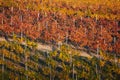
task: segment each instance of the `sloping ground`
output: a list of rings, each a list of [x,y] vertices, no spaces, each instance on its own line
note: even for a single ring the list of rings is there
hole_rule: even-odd
[[[41,43],[37,43],[38,46],[37,47],[38,50],[45,51],[52,51],[52,47],[50,45],[46,45]]]
[[[44,52],[48,51],[52,51],[52,45],[48,45],[40,43],[36,43],[37,45],[37,49],[43,51]],[[91,57],[89,54],[83,51],[82,52],[81,50],[80,55],[86,57]],[[5,39],[1,37],[0,40],[1,41],[7,41]],[[11,41],[12,41],[12,39],[8,39]],[[24,42],[23,44],[25,44]]]
[[[108,79],[117,80],[119,79],[120,71],[120,69],[117,63],[115,64],[107,59],[105,60],[99,59],[94,57],[90,58],[87,53],[83,51],[79,51],[74,49],[69,48],[69,50],[66,46],[62,46],[60,52],[57,51],[59,50],[45,52],[41,51],[41,48],[42,46],[42,49],[48,50],[50,50],[43,47],[43,44],[39,43],[40,47],[37,49],[40,49],[40,50],[35,50],[35,51],[30,49],[28,45],[28,47],[27,49],[23,49],[25,48],[25,45],[21,45],[11,40],[11,42],[6,42],[5,39],[2,38],[0,39],[2,43],[0,43],[0,69],[3,69],[1,70],[0,71],[1,72],[0,76],[4,77],[4,80],[12,80],[18,78],[21,80],[27,80],[25,79],[31,80],[35,79],[36,80],[48,80],[52,79],[57,80],[65,80],[74,79],[83,80],[83,79],[87,80],[92,79],[90,80],[95,80],[100,78],[104,80]],[[68,54],[68,51],[70,50],[72,54]],[[114,75],[112,74],[114,71]],[[50,45],[49,47],[51,48]],[[102,77],[97,77],[100,76]],[[101,72],[103,73],[100,73]]]
[[[48,41],[52,41],[56,42],[60,41],[64,42],[67,37],[69,41],[74,44],[78,44],[80,46],[85,46],[90,47],[93,49],[97,49],[98,44],[101,49],[105,51],[110,51],[110,52],[114,51],[119,54],[120,52],[120,46],[119,48],[120,42],[120,29],[119,25],[120,15],[119,17],[120,11],[120,1],[118,0],[114,1],[114,0],[88,0],[73,0],[49,0],[40,0],[42,1],[36,0],[24,0],[20,1],[12,0],[14,1],[8,0],[1,0],[0,9],[0,20],[1,25],[0,29],[3,33],[7,33],[7,35],[11,35],[11,33],[19,34],[23,34],[31,39],[38,40],[38,39],[42,39],[47,42]],[[113,47],[113,43],[114,41],[114,45]]]
[[[79,50],[80,49],[76,50],[79,52],[77,55],[89,58],[95,57],[99,58],[103,58],[104,57],[99,55],[101,54],[91,53],[93,52],[88,53],[85,51],[81,49]],[[52,51],[52,49],[53,45],[49,45],[40,43],[36,43],[37,45],[37,50],[39,50],[43,52],[48,52]],[[120,64],[120,62],[116,59],[114,60],[110,60],[112,61]],[[5,39],[1,37],[0,40],[1,41],[7,41]],[[22,44],[26,45],[25,41],[24,43],[23,41]],[[12,41],[14,40],[10,39],[8,40]],[[72,48],[75,49],[75,48],[76,47]],[[71,46],[71,45],[70,44],[70,46]],[[72,47],[73,47],[73,46],[72,45]]]
[[[36,43],[37,45],[37,49],[43,51],[52,51],[52,47],[51,46],[40,43]],[[3,39],[1,36],[0,41],[6,41],[4,37]],[[14,40],[10,39],[8,40],[12,41]],[[25,42],[22,43],[25,44]]]

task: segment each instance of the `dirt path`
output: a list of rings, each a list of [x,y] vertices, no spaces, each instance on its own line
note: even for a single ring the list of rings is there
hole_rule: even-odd
[[[37,47],[38,50],[45,51],[52,51],[52,47],[50,45],[46,45],[41,43],[37,43],[38,46]],[[3,38],[0,38],[0,42],[3,41],[7,41]],[[8,40],[12,41],[12,39],[10,39]],[[23,44],[25,44],[24,42]]]
[[[43,52],[48,51],[52,51],[52,46],[40,43],[37,43],[38,47],[37,45],[37,49],[43,51]],[[90,55],[83,51],[81,51],[80,56],[88,57],[92,57]],[[6,41],[4,38],[0,37],[0,43],[2,41]],[[12,39],[8,39],[11,41],[12,41]],[[24,44],[25,44],[25,43],[24,42]]]
[[[37,43],[38,47],[37,45],[37,49],[43,51],[44,52],[48,51],[52,51],[52,46],[40,43]],[[99,55],[97,55],[93,53],[90,53],[93,55],[89,55],[87,52],[80,50],[78,51],[80,51],[80,55],[78,56],[81,56],[91,58],[94,56],[98,58],[101,56]],[[2,41],[6,41],[4,38],[0,37],[0,43]],[[117,62],[117,59],[116,61],[112,60],[112,62]],[[12,39],[8,39],[11,41],[12,41]],[[119,61],[118,63],[120,64]],[[25,43],[24,42],[24,44],[25,44]]]
[[[38,50],[45,51],[52,51],[52,47],[50,45],[46,45],[41,43],[37,43],[38,46],[37,47]]]

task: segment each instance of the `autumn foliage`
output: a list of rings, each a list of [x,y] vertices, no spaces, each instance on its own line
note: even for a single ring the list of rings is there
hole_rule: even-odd
[[[6,33],[8,35],[17,34],[18,36],[27,37],[30,39],[35,40],[43,40],[46,42],[52,43],[52,41],[56,42],[60,41],[65,42],[67,37],[68,43],[82,47],[86,46],[90,48],[95,50],[99,46],[100,49],[107,51],[113,52],[120,53],[120,28],[118,24],[119,19],[120,21],[120,15],[119,17],[120,11],[120,6],[119,8],[120,3],[119,1],[115,1],[111,0],[111,1],[106,0],[106,1],[102,0],[98,2],[95,2],[98,0],[81,1],[83,0],[77,1],[79,0],[74,1],[70,0],[60,0],[62,1],[56,0],[44,0],[46,1],[40,0],[20,0],[22,1],[16,0],[1,0],[0,3],[0,34],[5,35],[2,33]],[[104,4],[102,4],[103,2],[104,1]],[[56,3],[60,2],[59,3],[59,4]]]

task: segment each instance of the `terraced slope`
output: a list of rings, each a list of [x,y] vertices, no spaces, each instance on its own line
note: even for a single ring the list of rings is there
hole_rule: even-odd
[[[49,0],[20,0],[22,1],[16,0],[1,0],[0,3],[0,35],[3,36],[8,36],[15,34],[21,37],[25,37],[31,40],[42,42],[46,42],[51,44],[58,43],[60,40],[62,43],[66,42],[71,44],[75,46],[84,47],[88,47],[86,48],[97,50],[97,48],[99,48],[104,51],[114,52],[115,53],[119,55],[120,51],[120,15],[119,17],[120,11],[120,1],[118,0],[88,0],[78,0]]]
[[[3,80],[9,80],[7,79],[14,80],[12,79],[24,80],[28,79],[29,80],[34,80],[32,79],[39,80],[48,80],[52,79],[57,80],[63,80],[76,79],[80,80],[84,79],[86,80],[90,79],[94,80],[99,79],[107,79],[118,80],[119,78],[120,72],[120,68],[118,64],[118,63],[111,61],[109,60],[115,60],[115,59],[119,60],[119,57],[114,58],[113,55],[109,56],[104,56],[103,55],[104,59],[96,58],[97,57],[90,58],[92,57],[87,57],[81,56],[81,52],[79,51],[77,51],[65,45],[61,46],[60,51],[58,50],[47,52],[43,52],[39,50],[36,49],[38,48],[31,48],[31,46],[26,46],[15,41],[9,42],[4,41],[0,41],[0,56],[1,78],[5,79]],[[101,53],[102,55],[102,52]]]
[[[0,0],[0,80],[119,80],[120,78],[120,0]]]

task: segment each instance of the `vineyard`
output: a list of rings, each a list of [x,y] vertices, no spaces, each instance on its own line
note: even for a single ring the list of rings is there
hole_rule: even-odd
[[[0,80],[119,80],[120,78],[120,0],[0,0]]]

